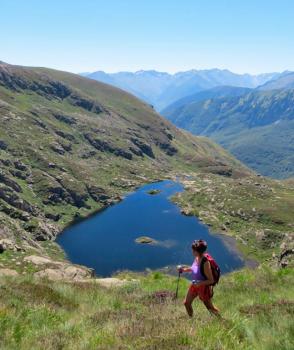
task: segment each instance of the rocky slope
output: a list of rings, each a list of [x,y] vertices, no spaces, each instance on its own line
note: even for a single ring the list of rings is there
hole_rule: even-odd
[[[6,268],[12,259],[19,263],[19,270],[24,266],[18,259],[22,251],[24,255],[35,254],[48,255],[56,259],[62,256],[55,245],[47,242],[54,239],[57,233],[74,219],[78,219],[120,200],[122,194],[143,183],[168,176],[172,170],[180,172],[194,170],[214,173],[233,177],[246,176],[251,172],[220,148],[205,138],[195,137],[178,129],[155,113],[151,107],[119,89],[72,74],[43,68],[27,68],[1,63],[0,68],[0,238],[5,240],[2,245],[2,249],[10,252],[2,262]]]

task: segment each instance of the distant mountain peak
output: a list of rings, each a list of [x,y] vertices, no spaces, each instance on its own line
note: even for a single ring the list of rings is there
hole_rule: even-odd
[[[141,75],[148,74],[156,76],[170,75],[169,73],[165,72],[158,71],[154,70],[140,70],[133,73],[136,75]]]
[[[269,73],[257,75],[246,74],[238,74],[226,69],[213,68],[211,69],[193,69],[174,73],[162,72],[153,69],[147,70],[139,70],[135,72],[126,72],[106,73],[102,71],[93,72],[86,77],[94,79],[109,84],[113,85],[129,92],[148,103],[153,105],[158,112],[178,100],[202,91],[210,89],[219,86],[234,86],[244,88],[255,88],[279,76],[281,73]]]

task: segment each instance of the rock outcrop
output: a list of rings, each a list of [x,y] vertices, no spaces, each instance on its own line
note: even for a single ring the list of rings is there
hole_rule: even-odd
[[[0,268],[0,277],[14,277],[19,275],[17,271],[12,269],[4,268]]]
[[[0,239],[0,254],[8,250],[15,251],[13,252],[23,251],[23,248],[22,248],[13,241],[7,238],[5,239]]]
[[[24,258],[25,263],[30,263],[36,266],[40,270],[33,275],[37,278],[46,278],[50,280],[81,281],[79,280],[89,279],[93,277],[93,271],[85,267],[74,265],[66,262],[60,261],[53,261],[48,257],[32,255]]]
[[[146,142],[140,139],[136,138],[131,138],[132,143],[139,148],[140,151],[144,154],[154,159],[155,157],[154,153],[153,152],[152,147]],[[137,152],[136,149],[135,152]]]
[[[84,136],[86,139],[93,147],[102,152],[107,152],[112,153],[117,156],[118,156],[131,160],[133,157],[132,153],[128,151],[121,148],[119,148],[115,146],[108,141],[98,138],[93,135],[89,133],[85,133]]]

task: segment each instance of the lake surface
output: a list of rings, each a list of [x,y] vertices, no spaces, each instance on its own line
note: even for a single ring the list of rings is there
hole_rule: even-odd
[[[125,270],[143,271],[148,268],[153,269],[168,267],[174,267],[179,264],[191,264],[193,259],[191,252],[191,242],[196,239],[205,239],[208,244],[208,250],[214,257],[220,265],[222,272],[228,272],[244,266],[244,261],[216,235],[209,233],[208,227],[203,224],[196,218],[182,215],[178,206],[170,201],[169,197],[183,190],[183,185],[167,180],[156,183],[146,185],[127,195],[123,201],[65,229],[58,237],[57,242],[63,248],[71,262],[84,265],[93,268],[98,276],[109,276],[118,271]],[[158,241],[159,245],[138,244],[134,240],[141,236],[149,236]],[[154,189],[162,191],[158,194],[151,195],[147,192]]]

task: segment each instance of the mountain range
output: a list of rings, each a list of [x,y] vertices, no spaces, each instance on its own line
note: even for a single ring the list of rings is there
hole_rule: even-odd
[[[82,74],[86,77],[113,85],[129,92],[150,104],[164,116],[177,126],[185,129],[195,134],[208,136],[230,151],[236,157],[248,166],[264,175],[276,178],[285,178],[294,176],[292,126],[292,100],[291,93],[284,93],[280,90],[289,90],[294,88],[294,73],[289,71],[278,73],[269,73],[256,75],[231,73],[229,70],[212,69],[208,70],[193,70],[171,74],[152,70],[148,71],[108,73],[100,71]]]
[[[223,146],[245,164],[264,175],[279,178],[294,177],[294,73],[287,72],[255,89],[243,89],[231,87],[220,87],[199,93],[178,101],[166,108],[162,113],[166,117],[176,125],[190,131],[195,134],[208,136]]]
[[[89,73],[82,73],[82,75],[92,79],[113,85],[131,93],[143,100],[154,106],[158,112],[174,102],[182,98],[196,93],[205,90],[219,86],[230,86],[254,88],[280,76],[280,73],[269,73],[256,75],[244,74],[237,74],[227,70],[211,69],[205,70],[192,70],[171,74],[164,72],[160,72],[153,70],[143,70],[135,72],[129,72],[107,73],[100,71]]]

